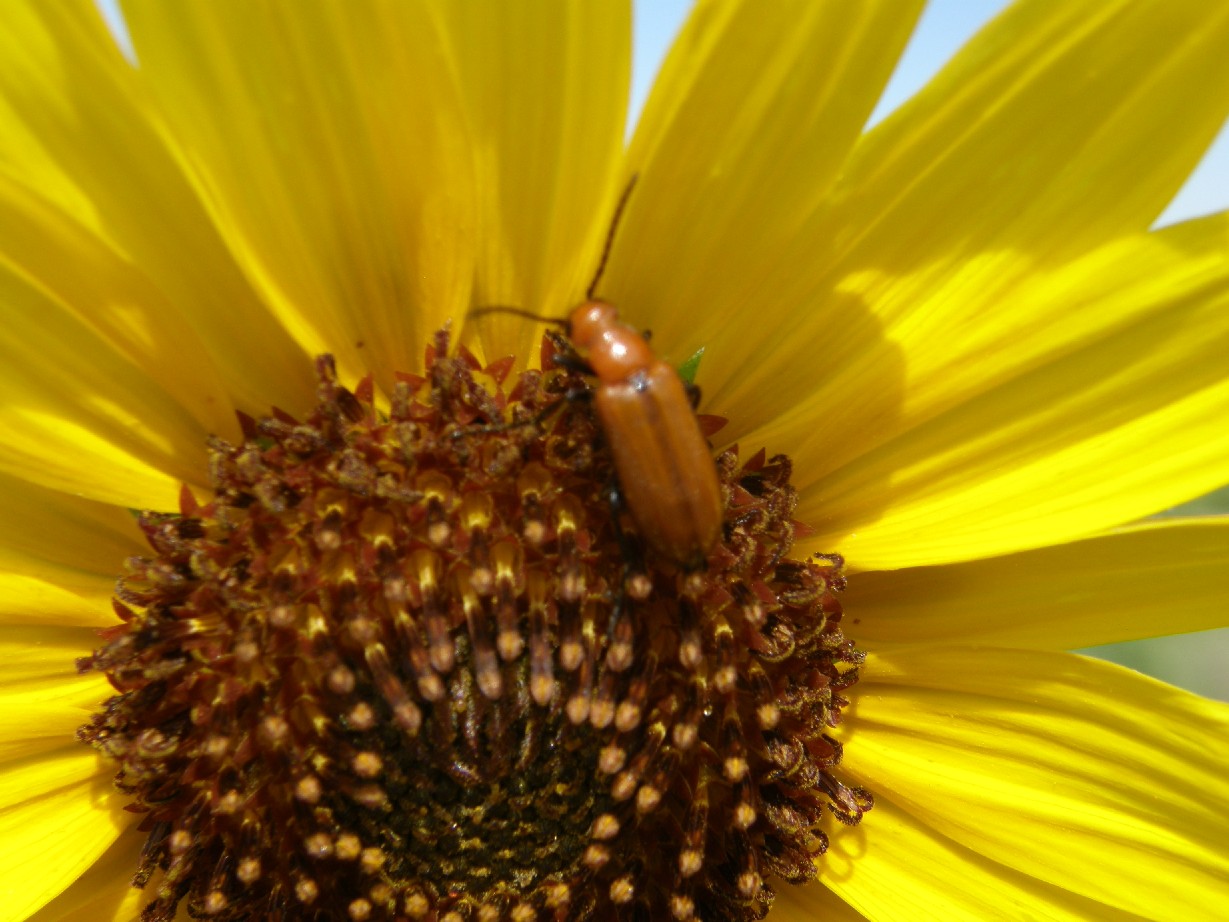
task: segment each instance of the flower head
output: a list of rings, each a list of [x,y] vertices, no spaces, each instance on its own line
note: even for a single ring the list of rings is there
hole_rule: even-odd
[[[1220,520],[1127,524],[1229,481],[1229,254],[1223,213],[1158,231],[1149,228],[1229,113],[1228,12],[1200,3],[1018,4],[986,28],[923,92],[871,131],[863,127],[918,15],[918,3],[699,4],[671,53],[628,148],[622,146],[630,16],[614,2],[542,9],[464,4],[124,4],[138,63],[122,57],[89,2],[12,5],[0,44],[0,281],[6,298],[0,452],[4,602],[5,901],[13,918],[171,918],[179,907],[214,918],[635,918],[1107,916],[1214,918],[1226,859],[1225,707],[1062,650],[1223,624],[1228,533]],[[721,526],[697,562],[651,540],[646,504],[703,467],[646,468],[647,490],[608,489],[629,474],[611,441],[667,438],[646,410],[615,421],[587,403],[611,383],[582,366],[587,347],[542,330],[516,311],[561,318],[582,299],[606,248],[615,201],[635,176],[597,293],[674,364],[701,350],[702,409],[727,421],[719,431],[673,403],[668,419],[704,426],[715,447]]]

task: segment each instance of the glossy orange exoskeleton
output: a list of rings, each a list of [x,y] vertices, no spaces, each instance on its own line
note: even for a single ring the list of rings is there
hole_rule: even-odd
[[[589,300],[573,310],[565,327],[570,339],[597,379],[593,395],[596,416],[612,455],[619,491],[641,535],[652,549],[687,568],[699,568],[719,537],[723,518],[721,490],[712,454],[695,415],[686,389],[676,369],[655,355],[640,332],[619,321],[616,307],[600,300]]]

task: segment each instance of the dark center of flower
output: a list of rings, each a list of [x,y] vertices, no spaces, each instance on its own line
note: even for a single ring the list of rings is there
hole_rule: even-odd
[[[351,392],[338,384],[331,359],[318,360],[319,404],[304,422],[280,413],[245,421],[245,443],[210,445],[213,499],[202,505],[185,491],[180,515],[141,515],[153,555],[131,560],[116,594],[121,622],[80,668],[106,672],[118,692],[80,733],[118,764],[117,785],[133,796],[149,838],[134,882],[144,887],[161,871],[144,919],[170,920],[183,900],[192,914],[213,919],[428,920],[451,922],[547,919],[758,919],[774,897],[768,877],[807,882],[828,842],[818,827],[826,809],[852,824],[872,805],[869,794],[836,778],[841,746],[830,736],[862,658],[840,631],[841,559],[790,560],[795,500],[788,458],[723,454],[717,463],[725,501],[724,534],[703,571],[687,571],[645,549],[610,499],[613,468],[591,408],[560,396],[587,386],[573,371],[523,372],[505,392],[510,360],[483,369],[464,351],[449,358],[447,335],[437,336],[424,377],[403,376],[385,413],[375,407],[370,379]]]

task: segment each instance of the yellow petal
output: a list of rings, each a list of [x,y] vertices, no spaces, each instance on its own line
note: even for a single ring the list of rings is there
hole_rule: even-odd
[[[791,411],[806,390],[814,397],[789,435],[808,438],[822,467],[831,470],[901,424],[901,400],[913,398],[914,346],[920,339],[932,349],[976,344],[1007,293],[1036,272],[1052,272],[1107,240],[1145,230],[1197,161],[1229,111],[1229,72],[1223,66],[1223,50],[1229,38],[1229,10],[1199,2],[1115,0],[1094,6],[1041,2],[1019,3],[988,27],[931,86],[855,146],[836,188],[808,222],[757,267],[744,266],[739,315],[726,318],[729,348],[706,352],[709,364],[730,369],[730,377],[707,388],[710,408],[734,421],[726,437],[742,440],[748,429]],[[945,369],[964,378],[970,365],[996,368],[994,352],[985,357],[974,348],[970,357],[948,362]],[[1060,314],[1042,311],[1034,326],[1040,330]],[[797,451],[778,427],[779,450]],[[704,314],[704,303],[683,311],[688,319]]]
[[[937,256],[958,262],[979,254],[1012,247],[1048,262],[1067,259],[1118,235],[1146,230],[1185,181],[1229,115],[1229,74],[1222,55],[1229,37],[1229,8],[1196,0],[1112,0],[1089,5],[1029,0],[1011,6],[965,46],[928,85],[867,136],[852,155],[830,222],[847,229],[836,249],[845,265],[873,265],[900,271],[929,264]]]
[[[698,3],[663,65],[632,141],[627,170],[640,176],[614,243],[608,275],[602,289],[634,324],[653,328],[654,340],[680,361],[702,345],[707,349],[701,381],[716,394],[735,361],[756,352],[766,333],[790,322],[789,274],[764,278],[760,272],[826,196],[889,76],[921,10],[921,2],[715,2]]]
[[[848,633],[864,644],[946,642],[987,644],[1035,649],[1065,650],[1150,637],[1212,629],[1229,625],[1229,585],[1225,577],[1229,548],[1229,518],[1159,521],[1079,542],[971,562],[859,574],[851,578],[842,601],[852,624]]]
[[[66,890],[30,918],[28,922],[137,922],[142,909],[155,895],[156,879],[142,891],[131,886],[131,879],[137,867],[146,835],[133,829],[127,831]],[[187,918],[186,910],[175,918]]]
[[[767,444],[792,444],[803,494],[797,516],[820,530],[815,545],[844,552],[857,568],[892,568],[970,559],[1085,537],[1178,503],[1229,481],[1229,429],[1222,424],[1229,407],[1229,222],[1221,215],[1114,244],[1050,273],[1040,271],[1001,302],[984,306],[986,316],[962,340],[955,331],[911,339],[904,350],[910,377],[917,368],[918,385],[905,381],[868,391],[869,409],[857,397],[880,371],[868,371],[884,353],[871,349],[849,366],[849,374],[819,386],[815,399],[766,435]],[[981,349],[986,364],[980,372],[965,371]],[[952,383],[941,382],[945,366]]]
[[[21,479],[0,474],[0,505],[7,513],[0,518],[0,624],[47,624],[104,626],[115,623],[111,603],[116,577],[122,572],[124,559],[148,550],[130,512],[118,507],[39,487]]]
[[[205,430],[220,433],[238,432],[230,399],[216,375],[200,340],[177,309],[143,272],[131,265],[126,256],[111,248],[101,237],[35,193],[6,177],[0,177],[0,254],[30,284],[38,287],[127,361],[143,369],[154,386],[170,395]]]
[[[0,301],[6,305],[5,323],[0,326],[0,386],[6,397],[0,412],[0,470],[19,475],[46,486],[126,506],[174,508],[180,483],[194,481],[204,469],[206,431],[143,371],[80,320],[67,305],[0,262]]]
[[[77,729],[88,722],[91,714],[115,692],[101,675],[77,676],[71,657],[62,662],[62,674],[56,678],[32,679],[17,684],[12,681],[16,675],[29,672],[31,667],[28,661],[0,667],[0,765],[0,771],[10,771],[19,786],[21,772],[37,775],[36,760],[50,752],[75,743]],[[75,651],[76,657],[89,653],[87,647]],[[48,667],[45,658],[40,665]]]
[[[25,625],[50,629],[52,625],[71,627],[104,627],[116,622],[112,601],[116,578],[122,571],[123,554],[107,558],[104,549],[96,564],[87,544],[72,545],[72,532],[66,529],[63,534],[66,541],[63,556],[31,553],[28,546],[0,538],[0,625]],[[42,530],[35,527],[48,520],[56,521],[53,512],[47,519],[37,518],[26,520],[34,533]],[[100,545],[104,548],[108,535],[100,531]],[[80,560],[72,559],[74,547],[81,550]],[[108,564],[112,569],[110,573],[95,571]],[[139,551],[139,546],[134,543],[128,553]]]
[[[76,695],[75,688],[80,681],[75,664],[77,659],[86,655],[101,644],[98,633],[90,628],[37,625],[21,626],[0,626],[0,695],[16,692],[41,694],[46,698],[68,694]],[[109,688],[93,688],[91,702],[96,703],[111,694]],[[87,695],[81,699],[89,705],[91,698]]]
[[[1216,296],[1229,282],[1229,220],[1222,214],[1172,227],[1158,233],[1129,236],[1099,248],[1078,259],[1052,267],[1032,266],[1028,276],[1002,291],[982,276],[987,266],[976,260],[964,267],[965,275],[934,291],[888,332],[905,355],[907,368],[900,408],[901,427],[915,426],[1019,376],[1171,309],[1184,301]],[[871,432],[864,444],[877,447],[891,430]]]
[[[579,300],[594,268],[616,189],[616,172],[621,158],[630,64],[630,9],[622,0],[542,4],[476,4],[458,0],[437,3],[457,70],[473,141],[472,155],[479,195],[478,255],[472,303],[476,306],[513,306],[539,315],[560,317]],[[492,315],[482,321],[484,351],[493,357],[509,352],[526,355],[533,327],[522,319]]]
[[[773,880],[772,885],[776,895],[769,918],[774,922],[849,922],[861,922],[867,917],[857,911],[833,892],[821,884],[811,884],[796,886]]]
[[[121,809],[126,799],[115,790],[101,760],[85,746],[76,745],[34,758],[0,765],[0,892],[3,896],[3,920],[22,920],[64,890],[102,855],[132,821]]]
[[[115,581],[101,580],[83,595],[64,588],[56,576],[36,577],[0,570],[0,624],[13,625],[93,625],[102,627],[115,622],[109,599]],[[69,576],[78,576],[68,571]]]
[[[26,201],[18,207],[19,192],[10,191],[10,207],[20,215],[6,218],[5,251],[27,254],[28,269],[71,306],[87,315],[117,338],[127,335],[129,349],[170,343],[189,351],[161,357],[156,372],[178,396],[199,392],[192,410],[199,418],[226,416],[223,407],[210,405],[218,381],[239,406],[251,413],[266,410],[270,402],[291,408],[310,404],[314,391],[311,370],[299,348],[257,296],[226,247],[185,171],[179,150],[168,139],[137,72],[123,59],[91,0],[42,3],[37,0],[13,0],[5,5],[5,28],[0,31],[0,155],[6,163],[6,183],[26,190]],[[90,272],[55,273],[58,249],[89,258]],[[38,227],[46,249],[30,258],[30,248],[13,239],[21,225]],[[199,338],[204,354],[190,354],[192,334]]]
[[[473,189],[462,113],[437,29],[423,4],[391,2],[252,5],[243,1],[182,4],[134,0],[124,5],[145,89],[153,96],[228,247],[264,298],[307,353],[335,352],[344,378],[354,378],[370,367],[387,386],[394,370],[417,366],[429,333],[465,309],[472,277]]]
[[[879,793],[874,808],[856,829],[831,825],[828,830],[832,845],[818,861],[821,882],[852,905],[851,914],[880,922],[913,922],[924,919],[941,919],[947,922],[985,922],[989,920],[1046,920],[1050,922],[1128,919],[1138,918],[1036,879],[997,862],[940,834]],[[828,915],[798,915],[800,919],[828,919]],[[810,892],[809,888],[792,901],[800,903]]]
[[[1223,883],[1229,876],[1224,817],[1229,814],[1229,788],[1223,769],[1229,762],[1229,708],[1111,665],[1068,654],[943,646],[912,648],[869,657],[848,716],[844,767],[866,787],[881,794],[945,837],[1007,867],[1117,909],[1153,919],[1170,918],[1180,905],[1182,919],[1217,919],[1223,914]]]

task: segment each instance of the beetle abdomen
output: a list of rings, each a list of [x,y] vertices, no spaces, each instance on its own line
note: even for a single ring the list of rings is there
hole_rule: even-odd
[[[596,411],[603,431],[608,438],[621,493],[642,536],[652,549],[686,567],[699,567],[719,537],[723,516],[721,491],[711,451],[692,410],[683,385],[676,371],[664,361],[655,361],[623,382],[601,384],[595,394]]]

